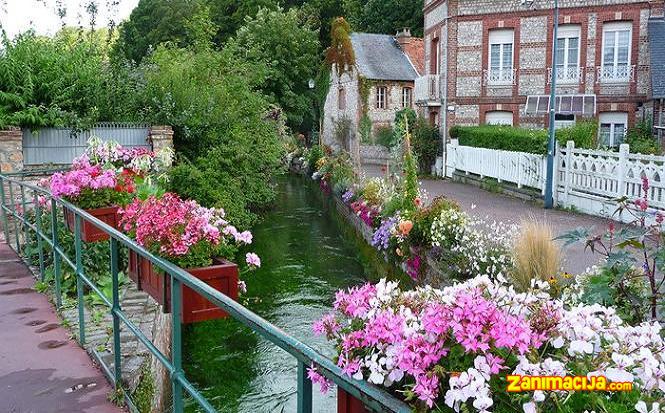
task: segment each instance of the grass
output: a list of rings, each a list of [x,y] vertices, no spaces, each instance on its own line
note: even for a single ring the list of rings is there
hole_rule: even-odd
[[[532,280],[555,282],[558,278],[560,272],[561,260],[561,249],[553,240],[554,236],[551,227],[547,224],[541,223],[533,220],[529,220],[522,223],[520,234],[516,240],[513,251],[514,256],[515,268],[512,277],[515,288],[521,291],[527,290],[531,285]]]
[[[486,178],[483,178],[480,185],[481,189],[494,193],[501,193],[503,189],[502,185],[496,179],[492,178],[484,177]]]

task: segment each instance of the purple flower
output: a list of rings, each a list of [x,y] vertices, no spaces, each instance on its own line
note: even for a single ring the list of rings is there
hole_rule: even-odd
[[[397,223],[397,218],[392,217],[387,219],[383,220],[379,228],[375,231],[373,235],[371,244],[375,247],[380,250],[387,250],[389,247],[390,241],[392,234],[393,229]]]
[[[260,258],[257,254],[253,253],[247,253],[246,256],[246,260],[247,264],[251,267],[258,268],[261,266],[261,262]]]
[[[346,204],[347,204],[352,200],[354,196],[354,192],[353,191],[349,189],[342,195],[342,201]]]

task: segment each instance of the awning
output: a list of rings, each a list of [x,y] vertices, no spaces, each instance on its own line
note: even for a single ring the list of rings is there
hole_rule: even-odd
[[[557,114],[571,114],[585,116],[594,116],[596,112],[596,95],[570,95],[559,95],[555,97],[555,105],[554,109]],[[527,97],[525,114],[532,115],[543,115],[549,113],[550,109],[550,95],[531,95]]]

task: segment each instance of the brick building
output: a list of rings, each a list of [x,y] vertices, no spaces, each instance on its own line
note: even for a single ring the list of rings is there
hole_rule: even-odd
[[[404,108],[415,107],[413,96],[414,80],[423,73],[424,49],[422,39],[413,37],[406,28],[395,36],[381,34],[351,33],[351,40],[356,60],[355,68],[339,77],[333,67],[331,74],[330,88],[325,102],[323,124],[323,143],[337,149],[342,148],[354,154],[360,154],[361,125],[363,121],[369,128],[369,135],[375,134],[379,128],[392,126],[396,112]]]
[[[543,129],[549,122],[550,75],[552,70],[553,0],[425,0],[425,75],[416,80],[416,101],[421,111],[446,132],[454,125],[502,124]],[[649,43],[649,22],[663,17],[663,0],[559,0],[560,10],[557,55],[557,97],[555,104],[557,127],[569,125],[582,118],[596,118],[599,123],[599,139],[606,145],[618,145],[627,129],[637,121],[653,116]]]

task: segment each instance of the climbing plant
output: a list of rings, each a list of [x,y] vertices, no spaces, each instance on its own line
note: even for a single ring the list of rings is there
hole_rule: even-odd
[[[355,56],[350,38],[351,28],[348,22],[342,17],[338,17],[333,22],[331,30],[331,44],[327,49],[325,54],[328,65],[335,67],[338,77],[351,70],[355,64]]]

